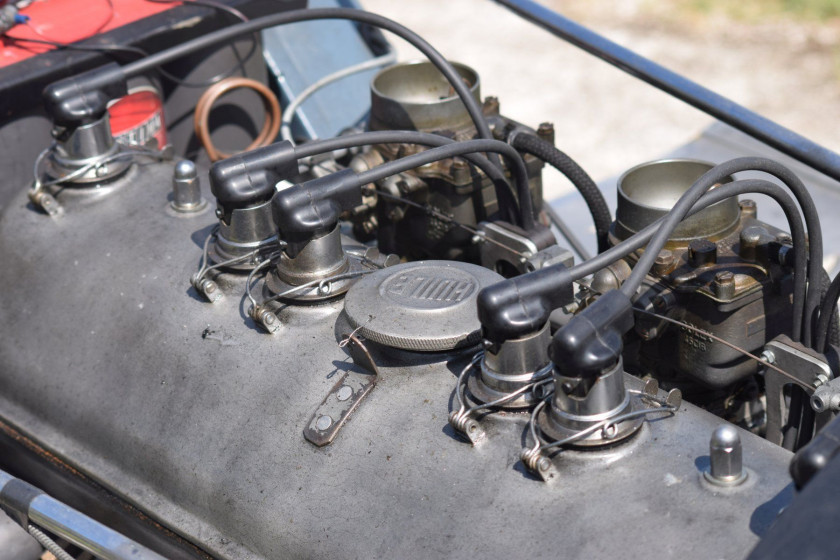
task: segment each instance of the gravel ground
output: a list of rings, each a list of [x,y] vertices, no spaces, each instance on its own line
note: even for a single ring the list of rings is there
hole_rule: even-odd
[[[533,126],[544,121],[555,122],[558,146],[578,160],[597,179],[613,176],[641,162],[651,160],[691,140],[712,123],[711,118],[541,30],[488,0],[423,0],[415,2],[395,2],[391,0],[362,0],[365,8],[393,18],[421,34],[449,58],[472,66],[482,75],[482,94],[499,96],[503,114]],[[638,0],[543,0],[544,4],[627,47],[830,148],[840,150],[836,124],[840,119],[840,84],[837,77],[837,47],[840,35],[837,24],[821,25],[810,22],[781,21],[757,23],[735,22],[725,18],[690,16],[672,11],[670,4]],[[571,188],[560,176],[546,174],[548,200],[566,194]],[[401,41],[394,40],[402,60],[418,59],[418,53]]]

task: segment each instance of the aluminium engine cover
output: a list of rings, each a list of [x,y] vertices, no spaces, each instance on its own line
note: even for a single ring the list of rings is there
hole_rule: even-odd
[[[479,343],[481,326],[477,316],[476,298],[480,290],[504,279],[500,274],[473,264],[448,261],[420,261],[386,268],[368,275],[358,281],[347,293],[344,310],[350,323],[367,339],[386,346],[412,351],[441,352]]]

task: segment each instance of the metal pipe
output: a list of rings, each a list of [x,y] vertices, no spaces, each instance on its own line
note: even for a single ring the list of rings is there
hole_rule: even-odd
[[[0,470],[0,507],[17,521],[26,523],[24,528],[28,528],[29,522],[55,535],[63,538],[98,558],[105,560],[165,560],[163,557],[100,523],[60,502],[27,483]]]
[[[518,15],[568,42],[731,126],[738,129],[789,156],[840,182],[840,155],[736,103],[625,48],[531,0],[494,0]]]

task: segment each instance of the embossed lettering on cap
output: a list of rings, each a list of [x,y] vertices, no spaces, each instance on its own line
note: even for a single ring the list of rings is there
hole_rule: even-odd
[[[384,281],[381,286],[381,293],[396,302],[413,307],[430,308],[442,308],[457,304],[471,296],[477,290],[477,282],[472,276],[456,270],[452,270],[439,267],[427,267],[410,270],[400,271]]]
[[[425,352],[439,352],[472,345],[479,341],[481,325],[477,318],[476,297],[482,288],[502,280],[502,276],[493,271],[473,264],[443,261],[422,261],[402,264],[376,271],[359,279],[349,290],[345,299],[345,313],[350,325],[369,341],[400,349]]]

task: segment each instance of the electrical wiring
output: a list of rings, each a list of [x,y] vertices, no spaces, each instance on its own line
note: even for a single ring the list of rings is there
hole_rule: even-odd
[[[732,160],[716,166],[698,179],[680,198],[669,213],[663,219],[659,229],[648,244],[644,253],[621,289],[626,295],[631,296],[637,291],[672,232],[697,200],[712,187],[725,181],[733,174],[744,171],[762,171],[777,177],[791,190],[803,213],[809,237],[809,260],[806,274],[796,274],[794,278],[794,293],[806,293],[804,304],[795,300],[794,316],[799,318],[802,326],[796,329],[792,338],[796,341],[802,339],[806,346],[810,346],[811,319],[819,302],[820,294],[819,288],[807,290],[807,279],[820,278],[822,268],[822,237],[819,219],[814,203],[806,188],[799,178],[784,166],[768,159],[755,157],[747,157]]]
[[[473,96],[468,86],[457,71],[439,52],[420,36],[402,25],[387,18],[361,10],[345,8],[319,8],[315,9],[294,10],[263,17],[213,32],[131,63],[122,68],[123,75],[127,78],[144,73],[188,54],[270,27],[298,22],[329,19],[344,19],[366,24],[391,32],[405,40],[420,51],[433,63],[449,82],[456,94],[461,98],[481,137],[487,139],[492,139],[493,135],[478,103]]]
[[[516,183],[519,196],[522,224],[523,229],[530,231],[535,228],[535,221],[528,183],[527,169],[519,153],[509,144],[496,140],[477,139],[457,142],[437,147],[388,162],[358,174],[359,181],[363,184],[376,182],[389,176],[421,166],[439,160],[476,152],[494,152],[506,157],[512,168]]]
[[[793,200],[780,186],[765,180],[754,179],[736,181],[724,184],[702,196],[686,215],[692,215],[707,207],[733,196],[749,193],[767,194],[779,203],[788,219],[794,244],[792,250],[794,254],[794,277],[804,274],[805,267],[803,247],[805,232],[801,217]],[[663,226],[666,216],[658,220],[627,239],[590,259],[568,270],[568,276],[557,275],[560,270],[552,266],[535,273],[554,281],[579,280],[594,273],[627,256],[646,245]],[[794,287],[794,310],[802,307],[805,292]],[[801,327],[801,317],[794,312],[792,330],[796,333]],[[549,284],[545,288],[560,288]]]
[[[147,58],[151,54],[139,47],[113,44],[83,44],[79,42],[68,43],[53,40],[45,36],[35,28],[30,20],[24,24],[42,39],[19,37],[6,33],[1,37],[14,43],[29,43],[50,46],[60,50],[72,50],[84,52],[93,52],[113,55],[119,53],[125,53],[135,55],[140,58]],[[237,61],[231,68],[207,80],[199,82],[194,82],[182,79],[161,67],[152,69],[168,80],[180,86],[194,88],[205,88],[213,85],[239,71],[244,74],[245,69],[244,65],[257,53],[258,39],[253,34],[248,50],[244,56],[240,54],[236,46],[232,43],[230,46]],[[183,4],[200,6],[212,8],[229,14],[243,22],[250,21],[241,11],[227,5],[207,0],[145,0],[152,3],[169,4]],[[111,7],[111,16],[88,38],[78,40],[83,41],[91,38],[102,30],[113,18],[113,5],[112,0],[106,0]]]
[[[828,349],[828,339],[832,317],[837,317],[837,304],[840,297],[840,273],[831,282],[821,301],[814,338],[815,343],[814,348],[820,352],[826,352]]]
[[[298,109],[308,98],[321,89],[346,77],[371,69],[389,65],[396,62],[396,52],[393,51],[386,54],[339,70],[321,78],[308,86],[286,107],[282,117],[281,136],[283,140],[293,141],[291,134],[291,129],[292,123]]]
[[[257,53],[259,41],[256,33],[251,35],[251,41],[246,53],[243,57],[234,43],[229,45],[237,61],[231,68],[207,80],[199,82],[193,82],[181,79],[161,67],[157,68],[158,72],[167,79],[183,87],[198,88],[211,87],[222,80],[232,76],[238,71],[244,76],[246,72],[245,65]],[[243,23],[247,23],[250,19],[238,9],[220,2],[215,2],[211,0],[145,0],[152,3],[165,4],[179,4],[192,5],[212,8],[232,16]],[[142,56],[149,56],[148,53]]]
[[[369,145],[398,143],[428,146],[440,146],[454,144],[454,140],[440,135],[413,131],[371,131],[362,133],[343,135],[332,139],[314,140],[295,147],[295,154],[300,159],[311,157],[338,150]],[[517,190],[515,195],[503,173],[486,158],[477,153],[466,153],[461,156],[481,170],[493,181],[502,218],[518,225],[522,225],[523,221],[522,213],[517,198],[522,196],[522,185],[517,184]],[[527,190],[527,176],[525,186]],[[521,180],[521,175],[516,176]]]

